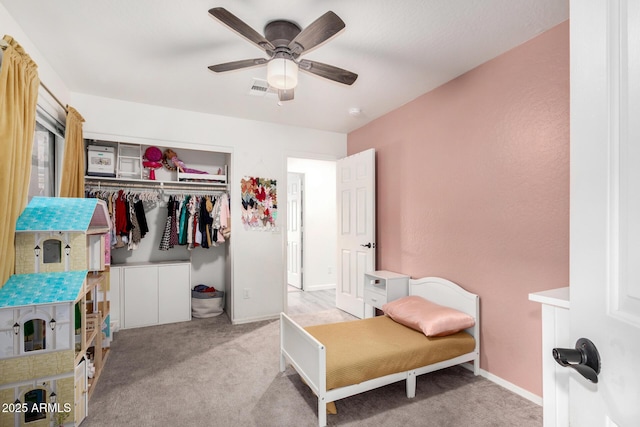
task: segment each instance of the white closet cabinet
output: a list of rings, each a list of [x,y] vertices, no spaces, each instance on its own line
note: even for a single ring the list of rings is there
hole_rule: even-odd
[[[110,287],[108,293],[109,301],[111,302],[110,319],[111,327],[114,332],[117,332],[122,326],[122,310],[121,295],[122,287],[121,285],[122,267],[117,267],[111,266],[109,275],[110,279]]]
[[[121,278],[122,328],[125,329],[191,320],[190,262],[168,262],[166,263],[145,263],[123,266]]]
[[[191,294],[190,263],[183,263],[166,266],[162,265],[158,267],[158,323],[160,324],[187,321],[191,320]]]

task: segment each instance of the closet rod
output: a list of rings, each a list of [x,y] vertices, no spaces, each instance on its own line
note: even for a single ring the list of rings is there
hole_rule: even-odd
[[[225,192],[227,188],[220,188],[227,185],[221,183],[221,186],[217,186],[193,184],[187,186],[176,184],[174,185],[161,182],[157,185],[151,185],[140,183],[129,183],[123,182],[119,183],[107,181],[93,180],[91,183],[86,183],[84,187],[97,188],[98,190],[105,188],[127,189],[129,188],[144,189],[152,191],[155,190],[181,190],[186,194],[194,192],[212,191],[213,192]]]
[[[39,83],[45,90],[62,109],[68,114],[68,110],[67,108],[53,93],[41,80]],[[0,39],[0,48],[4,51],[9,46],[7,42],[3,39]]]

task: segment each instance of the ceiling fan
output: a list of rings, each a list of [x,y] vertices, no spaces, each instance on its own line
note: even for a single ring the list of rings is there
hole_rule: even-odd
[[[210,70],[218,73],[267,64],[268,83],[278,90],[278,94],[280,101],[292,100],[294,96],[294,89],[298,81],[297,73],[299,69],[342,84],[349,85],[354,83],[358,75],[349,71],[330,65],[305,59],[300,59],[300,57],[333,37],[345,27],[345,23],[334,12],[330,11],[318,18],[303,30],[295,23],[285,20],[275,20],[266,24],[263,36],[230,12],[223,8],[217,7],[209,10],[209,14],[264,51],[270,58],[258,58],[235,61],[209,66]]]

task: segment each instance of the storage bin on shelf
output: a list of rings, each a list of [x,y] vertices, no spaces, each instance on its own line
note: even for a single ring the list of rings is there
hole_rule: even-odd
[[[204,285],[197,285],[191,292],[192,300],[191,298],[192,317],[201,318],[207,318],[220,315],[224,310],[224,291],[217,291],[215,288]]]

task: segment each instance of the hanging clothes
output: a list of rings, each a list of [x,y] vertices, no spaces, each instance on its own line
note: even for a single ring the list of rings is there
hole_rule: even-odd
[[[126,201],[123,190],[120,190],[115,200],[115,224],[116,238],[115,247],[117,248],[126,246],[125,245],[122,239],[123,236],[127,236],[129,232],[127,216],[127,210]]]
[[[134,209],[137,220],[139,226],[142,239],[149,231],[143,204],[142,200],[137,200],[134,205]]]
[[[128,246],[129,250],[137,249],[139,244],[142,239],[142,234],[140,231],[140,226],[138,223],[138,218],[135,211],[134,207],[135,203],[132,195],[127,200],[129,207],[128,214],[129,212],[129,222],[131,223],[131,227],[129,230],[129,244]]]
[[[173,196],[170,196],[167,205],[167,217],[164,230],[159,247],[159,250],[168,250],[174,246],[171,242],[171,238],[172,216],[174,208],[174,201]]]
[[[200,206],[199,229],[201,233],[201,246],[204,248],[210,248],[210,237],[208,237],[208,231],[213,221],[209,214],[206,206],[211,205],[212,208],[211,202],[209,196],[207,196],[201,200]]]
[[[179,202],[175,197],[172,206],[172,210],[170,216],[171,221],[170,234],[170,238],[169,243],[171,248],[178,245],[178,236],[177,223],[178,225],[177,217]]]
[[[197,207],[198,201],[198,197],[193,197],[189,200],[188,207],[187,230],[187,241],[188,249],[192,249],[196,247],[194,229],[195,231],[195,224],[197,223],[196,216]]]
[[[179,235],[179,245],[187,245],[188,226],[189,210],[188,206],[191,198],[192,197],[187,195],[181,203],[180,215],[178,231]]]
[[[194,241],[196,246],[202,246],[202,233],[200,227],[200,214],[201,206],[204,200],[202,197],[198,197],[197,204],[194,215]]]
[[[227,193],[216,195],[170,195],[166,206],[167,214],[158,248],[162,250],[168,250],[178,245],[186,245],[188,250],[192,250],[197,247],[208,248],[218,246],[227,239],[223,234],[229,232],[229,219],[230,215],[229,200]],[[111,248],[121,248],[125,247],[132,251],[138,249],[143,239],[149,232],[149,226],[145,211],[145,202],[156,202],[160,201],[158,192],[150,191],[137,192],[129,190],[93,190],[86,191],[86,197],[97,197],[106,201],[113,225],[111,232]]]

